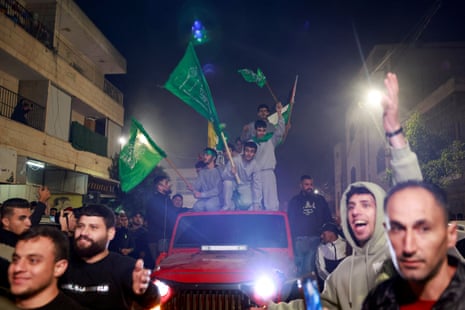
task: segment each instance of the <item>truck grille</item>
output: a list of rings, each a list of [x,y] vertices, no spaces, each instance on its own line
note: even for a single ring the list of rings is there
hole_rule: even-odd
[[[177,292],[167,303],[162,306],[162,310],[248,310],[253,303],[248,296],[238,290],[182,290]]]

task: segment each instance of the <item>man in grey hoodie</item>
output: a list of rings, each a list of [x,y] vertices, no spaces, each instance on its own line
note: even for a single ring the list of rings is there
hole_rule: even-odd
[[[386,195],[385,191],[379,186],[370,182],[356,182],[349,185],[343,194],[341,200],[341,223],[345,237],[353,249],[353,254],[342,262],[328,278],[321,296],[323,306],[329,309],[360,309],[364,300],[368,293],[383,277],[383,263],[390,257],[386,238],[383,228],[384,215],[383,210],[383,201]],[[384,111],[383,118],[383,124],[385,132],[391,146],[393,178],[395,183],[411,180],[421,180],[422,176],[416,155],[412,152],[403,134],[398,115],[398,93],[399,89],[396,74],[388,73],[384,81],[387,92],[382,101]]]

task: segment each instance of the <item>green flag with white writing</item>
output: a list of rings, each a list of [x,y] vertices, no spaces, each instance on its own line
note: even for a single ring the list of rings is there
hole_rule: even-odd
[[[241,69],[237,71],[241,74],[245,81],[252,83],[256,83],[261,88],[266,85],[266,78],[262,71],[258,68],[256,73],[249,69]]]
[[[147,177],[163,158],[167,156],[165,152],[153,141],[139,122],[132,118],[129,141],[123,148],[120,153],[119,160],[119,173],[121,184],[121,188],[125,193],[131,190],[139,184]]]
[[[168,90],[213,124],[218,136],[221,132],[218,116],[216,111],[208,84],[204,75],[192,43],[189,43],[185,54],[172,73],[164,86]]]

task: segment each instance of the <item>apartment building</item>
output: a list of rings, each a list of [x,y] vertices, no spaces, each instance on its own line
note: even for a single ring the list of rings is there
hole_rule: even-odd
[[[47,185],[54,194],[63,195],[76,200],[76,206],[81,204],[79,199],[90,193],[93,197],[114,196],[118,182],[112,179],[108,170],[112,163],[111,157],[120,150],[119,140],[124,120],[123,94],[106,79],[107,74],[126,74],[126,60],[72,0],[0,0],[0,184],[0,201],[12,196],[35,200],[36,186]]]

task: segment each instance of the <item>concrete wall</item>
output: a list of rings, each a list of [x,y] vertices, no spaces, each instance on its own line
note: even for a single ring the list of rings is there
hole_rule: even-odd
[[[49,136],[45,133],[6,118],[0,118],[0,143],[12,147],[16,149],[18,156],[24,156],[47,162],[69,170],[90,174],[98,177],[109,178],[108,168],[111,164],[111,159],[100,156],[89,152],[79,151],[75,150],[68,142]]]
[[[124,126],[124,107],[118,104],[94,84],[83,76],[65,60],[55,54],[6,17],[0,13],[0,47],[7,53],[22,63],[26,64],[33,70],[44,77],[44,79],[49,80],[59,88],[71,95],[79,98],[99,112],[106,116],[120,126]]]

